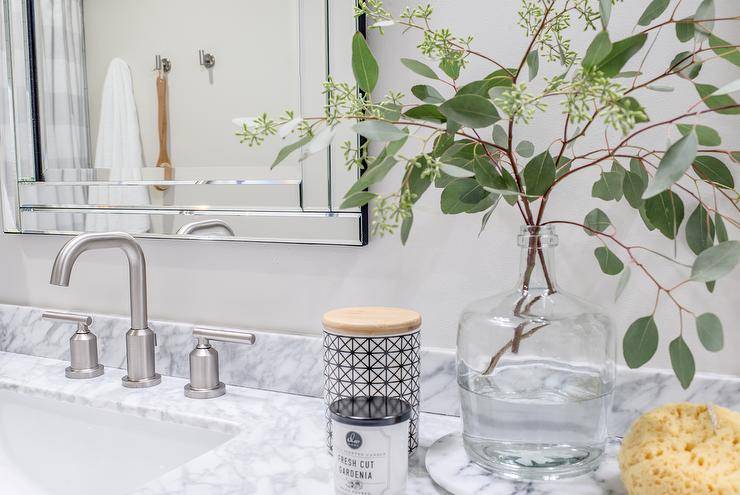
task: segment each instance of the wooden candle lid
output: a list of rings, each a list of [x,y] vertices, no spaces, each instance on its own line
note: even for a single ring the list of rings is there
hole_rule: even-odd
[[[395,335],[412,333],[421,327],[421,316],[418,312],[406,309],[385,307],[354,307],[331,310],[323,315],[322,322],[325,329],[329,332],[343,335],[361,337],[369,337]]]

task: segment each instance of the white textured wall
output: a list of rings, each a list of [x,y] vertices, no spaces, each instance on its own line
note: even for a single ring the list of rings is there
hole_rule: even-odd
[[[518,269],[518,254],[514,238],[519,222],[512,209],[502,208],[493,217],[487,231],[478,240],[479,215],[447,217],[438,212],[438,192],[430,192],[416,210],[416,224],[408,245],[403,249],[397,237],[373,239],[366,248],[200,243],[177,241],[142,241],[149,263],[150,314],[153,318],[311,333],[320,333],[320,315],[329,308],[347,305],[396,305],[414,308],[423,313],[426,345],[454,347],[457,315],[466,303],[512,285]],[[66,239],[55,237],[18,236],[0,235],[0,301],[91,311],[127,313],[126,272],[122,255],[114,252],[87,253],[78,263],[69,289],[48,286],[48,278],[53,256]],[[650,311],[654,297],[653,287],[635,270],[628,290],[617,305],[612,304],[616,279],[602,276],[591,253],[598,244],[576,229],[561,228],[561,245],[558,249],[558,271],[561,285],[604,306],[614,317],[621,335],[631,320]],[[485,0],[447,1],[439,3],[439,19],[452,27],[477,35],[476,46],[486,48],[508,63],[515,62],[523,42],[513,22],[516,0],[493,2]],[[685,324],[685,335],[695,351],[699,370],[739,374],[740,364],[736,358],[740,335],[737,330],[740,271],[719,282],[716,295],[710,297],[702,286],[690,287],[680,293],[693,309],[718,313],[725,324],[726,350],[717,356],[701,350],[691,321]],[[671,254],[674,245],[648,232],[627,206],[590,199],[590,188],[595,176],[586,174],[565,183],[565,187],[552,197],[552,215],[580,221],[588,210],[598,205],[608,213],[627,242],[651,244]],[[384,39],[373,35],[371,44],[382,65],[381,88],[407,88],[412,79],[398,61],[399,56],[413,56],[415,39],[390,33]],[[688,83],[680,81],[675,94],[647,93],[640,97],[654,119],[666,116],[696,97]],[[666,345],[679,332],[674,310],[666,310],[660,313],[661,349],[650,365],[669,367]],[[613,23],[621,37],[629,33],[641,9],[625,7],[616,10]],[[739,147],[736,121],[721,116],[715,125],[735,149]],[[544,117],[525,136],[542,144],[557,122]],[[657,71],[678,51],[672,43],[657,43],[655,52],[664,54]],[[725,82],[738,77],[737,71],[724,64],[717,65],[715,80]],[[658,270],[667,283],[678,279],[674,269]],[[678,257],[687,260],[689,252],[682,239],[677,245]],[[649,136],[656,147],[665,144],[666,132]],[[731,11],[731,0],[718,0],[723,15]],[[628,11],[629,19],[620,18],[619,11]],[[390,4],[396,8],[404,2],[394,1]]]

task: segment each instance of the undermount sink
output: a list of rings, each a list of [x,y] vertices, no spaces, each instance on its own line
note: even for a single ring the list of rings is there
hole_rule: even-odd
[[[213,449],[230,439],[231,435],[195,427],[146,419],[126,414],[49,399],[29,396],[5,390],[0,391],[0,492],[15,495],[113,495],[124,494]]]

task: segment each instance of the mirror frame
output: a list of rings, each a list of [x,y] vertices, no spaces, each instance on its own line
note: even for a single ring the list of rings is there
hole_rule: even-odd
[[[276,231],[294,230],[319,233],[318,237],[303,237],[299,235],[284,235],[277,237],[227,237],[191,234],[187,235],[151,233],[132,234],[138,238],[177,239],[242,242],[263,242],[363,246],[368,242],[368,207],[339,210],[344,192],[360,177],[357,170],[348,171],[344,165],[343,153],[338,145],[331,146],[327,151],[308,158],[301,165],[303,179],[298,186],[303,205],[293,209],[270,210],[200,206],[183,208],[175,206],[143,208],[39,204],[23,205],[21,188],[44,183],[35,179],[41,168],[42,151],[41,147],[35,53],[33,0],[3,0],[0,15],[0,35],[5,46],[5,57],[0,63],[0,78],[6,82],[7,91],[0,95],[0,108],[5,107],[1,117],[0,151],[4,156],[0,158],[0,207],[4,232],[11,234],[35,234],[74,235],[80,232],[24,228],[23,214],[86,213],[173,215],[188,215],[193,221],[226,216],[256,217],[276,222]],[[321,35],[326,51],[324,70],[311,70],[301,57],[301,110],[304,114],[323,113],[323,103],[316,93],[319,89],[318,82],[323,82],[330,75],[337,80],[353,81],[350,40],[355,31],[365,32],[364,19],[354,17],[355,2],[343,0],[309,0],[324,9],[325,26],[320,34],[314,26],[306,30],[301,23],[301,47]],[[360,141],[360,136],[346,128],[338,133],[334,142]],[[306,10],[313,8],[304,0],[297,0],[302,21]],[[34,170],[34,177],[18,177],[19,170]],[[321,231],[339,233],[330,237],[320,237]],[[314,186],[307,198],[304,189]],[[23,23],[9,22],[14,18],[21,18]]]

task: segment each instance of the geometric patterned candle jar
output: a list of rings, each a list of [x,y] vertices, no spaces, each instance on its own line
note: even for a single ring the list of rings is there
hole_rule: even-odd
[[[324,371],[325,385],[324,392],[327,422],[327,447],[332,451],[332,428],[328,407],[340,398],[381,396],[402,399],[411,405],[408,446],[410,456],[418,446],[420,352],[420,338],[421,316],[415,311],[395,308],[375,307],[358,307],[333,310],[326,313],[322,320],[324,328]]]

